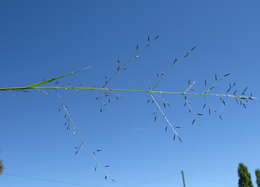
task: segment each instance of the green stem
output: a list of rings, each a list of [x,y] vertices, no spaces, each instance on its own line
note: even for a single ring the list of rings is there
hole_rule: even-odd
[[[40,87],[37,86],[33,87],[18,87],[4,88],[0,88],[0,91],[11,91],[26,90],[30,90],[34,89],[39,90],[94,90],[98,91],[125,92],[143,93],[147,93],[154,94],[152,93],[165,94],[184,95],[194,95],[209,96],[224,97],[228,97],[242,99],[247,99],[252,100],[256,99],[255,97],[251,97],[238,95],[226,94],[219,94],[201,93],[181,92],[168,91],[150,90],[146,90],[126,89],[119,89],[105,88],[85,87],[70,87],[60,86]]]

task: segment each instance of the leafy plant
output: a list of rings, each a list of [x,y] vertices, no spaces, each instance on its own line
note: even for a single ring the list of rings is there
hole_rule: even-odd
[[[3,173],[4,169],[3,161],[0,160],[0,175]]]
[[[240,163],[238,167],[238,173],[239,179],[238,186],[241,187],[253,187],[253,182],[252,184],[251,176],[246,166],[242,163]]]
[[[257,168],[255,172],[256,178],[256,182],[258,187],[260,187],[260,170],[258,169]]]

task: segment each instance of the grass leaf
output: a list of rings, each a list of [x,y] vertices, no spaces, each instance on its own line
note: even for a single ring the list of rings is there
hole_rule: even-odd
[[[31,88],[39,86],[45,84],[49,83],[54,81],[68,76],[73,75],[80,72],[90,68],[89,66],[83,68],[82,69],[70,72],[56,77],[53,77],[53,78],[38,82],[39,83],[32,84],[25,87],[27,88]]]

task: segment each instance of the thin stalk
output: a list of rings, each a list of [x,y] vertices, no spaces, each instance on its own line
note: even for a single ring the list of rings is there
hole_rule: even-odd
[[[126,92],[143,93],[156,94],[154,93],[160,94],[164,94],[183,95],[197,95],[206,96],[225,97],[229,97],[233,98],[244,99],[254,100],[257,98],[255,97],[246,96],[229,94],[207,93],[204,92],[202,93],[181,92],[170,91],[152,90],[147,90],[127,89],[120,89],[106,88],[86,87],[74,87],[58,86],[40,87],[36,86],[34,87],[14,87],[4,88],[0,88],[0,91],[12,91],[31,90],[88,90],[101,91],[120,92]]]
[[[156,106],[162,115],[165,120],[167,124],[170,128],[172,131],[175,137],[176,135],[179,139],[180,138],[177,131],[174,129],[176,128],[175,125],[173,125],[167,117],[163,110],[162,109],[160,105],[157,101],[155,97],[151,94],[150,95],[150,96],[156,105]]]

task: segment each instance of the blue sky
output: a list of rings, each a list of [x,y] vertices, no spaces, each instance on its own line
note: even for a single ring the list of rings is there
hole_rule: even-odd
[[[195,125],[191,125],[194,115],[189,114],[183,106],[183,96],[169,95],[163,96],[171,103],[171,107],[165,111],[169,119],[174,123],[182,126],[179,132],[185,142],[171,142],[170,133],[164,133],[165,120],[159,115],[157,122],[153,122],[153,112],[157,110],[155,105],[147,104],[148,95],[133,93],[116,93],[120,99],[113,101],[100,112],[100,100],[94,98],[104,96],[100,91],[62,91],[58,92],[50,91],[48,95],[36,91],[27,93],[21,92],[1,92],[0,159],[4,160],[6,169],[0,180],[0,186],[11,187],[58,187],[83,185],[97,187],[109,186],[130,187],[181,186],[180,170],[185,170],[187,186],[200,187],[237,186],[237,166],[239,162],[245,163],[253,174],[255,168],[260,168],[259,133],[259,100],[250,103],[246,109],[239,106],[231,99],[227,99],[227,107],[223,106],[216,97],[189,96],[192,101],[194,110],[205,113],[203,117],[196,117],[197,121]],[[106,76],[110,76],[116,67],[117,58],[124,64],[133,55],[140,55],[140,59],[129,63],[127,70],[113,79],[110,84],[110,88],[147,89],[156,79],[156,72],[171,72],[156,88],[160,90],[185,91],[188,80],[196,80],[196,92],[202,92],[205,78],[210,84],[214,79],[215,73],[219,77],[227,73],[232,73],[230,77],[221,82],[216,89],[217,94],[225,91],[230,82],[235,82],[240,91],[248,86],[255,96],[259,97],[259,66],[260,50],[259,1],[253,0],[208,1],[204,0],[190,1],[121,1],[117,0],[105,1],[67,1],[33,1],[29,0],[23,1],[0,1],[0,63],[1,87],[22,86],[91,65],[91,69],[59,81],[59,85],[95,86],[101,87]],[[64,113],[57,111],[61,103],[67,104],[76,125],[80,130],[78,135],[74,136],[64,128]],[[94,172],[95,161],[89,153],[100,147],[104,150],[98,153],[98,158],[102,163],[112,165],[106,172],[118,181],[114,183],[104,181],[104,171],[100,167]],[[223,117],[223,121],[215,117],[210,117],[200,107],[205,103],[216,109]],[[141,47],[145,44],[148,35],[152,38],[159,34],[159,39],[155,41],[140,54],[134,49],[138,43]],[[74,154],[74,146],[79,144],[82,138],[86,145],[76,157]],[[193,46],[198,46],[187,59],[182,59],[183,55]],[[181,59],[181,63],[172,66],[174,57]]]

